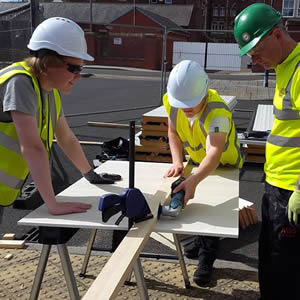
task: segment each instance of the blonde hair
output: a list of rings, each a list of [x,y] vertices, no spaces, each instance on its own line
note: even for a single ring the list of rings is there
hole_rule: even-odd
[[[41,50],[36,53],[35,52],[35,56],[28,57],[25,61],[28,66],[29,66],[30,70],[30,71],[34,76],[38,77],[41,73],[46,72],[49,67],[59,67],[63,65],[64,61],[63,56],[60,55],[53,51],[44,49],[46,50]]]

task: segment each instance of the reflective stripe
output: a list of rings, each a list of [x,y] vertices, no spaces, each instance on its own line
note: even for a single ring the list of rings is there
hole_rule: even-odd
[[[285,121],[292,120],[296,120],[300,119],[299,112],[300,111],[288,109],[282,110],[278,110],[274,105],[274,114],[278,120],[287,120]]]
[[[282,110],[277,109],[274,105],[274,114],[277,120],[298,120],[300,119],[299,112],[298,110],[294,110],[292,109],[291,100],[291,96],[290,92],[292,83],[292,80],[300,64],[300,62],[298,62],[290,78],[286,88],[285,91],[286,91],[282,104]]]
[[[21,66],[12,66],[14,67],[9,67],[5,69],[2,70],[2,72],[0,72],[0,76],[4,75],[4,74],[14,70],[26,70]]]
[[[176,126],[177,124],[176,125],[177,121],[177,115],[178,109],[171,106],[170,113],[170,118],[175,128],[178,126]]]
[[[224,109],[230,112],[230,111],[225,103],[219,102],[208,102],[204,111],[199,120],[199,124],[205,138],[207,138],[207,133],[204,128],[204,124],[207,117],[210,112],[214,109]]]
[[[289,147],[300,148],[300,137],[287,137],[272,135],[272,134],[268,136],[267,142],[277,146],[284,147]]]
[[[229,145],[229,138],[232,132],[233,127],[233,123],[231,120],[231,127],[229,132],[227,136],[228,137],[227,140],[226,145],[225,143],[223,151],[224,153],[227,149]]]
[[[6,148],[11,150],[17,153],[21,154],[21,150],[19,144],[19,142],[13,138],[10,137],[0,131],[0,140],[2,141],[2,145],[5,145]]]
[[[205,119],[203,120],[201,116],[199,119],[199,126],[205,138],[207,138],[207,132],[205,130],[204,125]]]
[[[57,109],[55,101],[54,95],[55,94],[51,93],[48,98],[49,99],[49,103],[50,105],[51,102],[51,106],[49,105],[50,107],[51,108],[50,111],[51,118],[52,128],[56,128],[57,113]]]
[[[202,114],[201,119],[205,120],[207,116],[211,111],[211,110],[216,109],[224,109],[230,112],[230,111],[225,103],[219,102],[208,102],[204,112],[203,111],[203,116]]]
[[[183,142],[183,146],[184,148],[189,147],[194,151],[197,151],[203,148],[203,145],[201,143],[195,147],[191,146],[188,141],[184,141],[186,142]]]
[[[286,93],[284,98],[283,99],[282,110],[291,109],[292,109],[291,100],[290,89],[291,91],[292,80],[296,71],[298,68],[300,64],[300,62],[298,62],[291,76],[287,86],[286,89]]]
[[[3,184],[8,186],[14,189],[20,189],[22,187],[23,181],[24,180],[20,180],[20,179],[6,173],[4,173],[1,169],[0,171],[0,180]]]
[[[242,153],[241,149],[239,145],[239,141],[238,136],[236,133],[235,136],[234,144],[238,153],[238,155],[235,166],[237,167],[239,166],[242,159]],[[232,122],[233,124],[233,121]]]

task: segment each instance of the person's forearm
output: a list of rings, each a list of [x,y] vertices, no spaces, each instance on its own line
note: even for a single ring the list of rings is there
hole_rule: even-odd
[[[194,175],[198,183],[199,183],[208,176],[218,167],[220,159],[221,154],[220,156],[218,153],[213,153],[215,154],[208,154],[202,161],[199,166],[196,170]]]
[[[42,198],[46,204],[48,208],[55,206],[56,202],[55,195],[52,184],[51,173],[49,164],[49,160],[47,151],[43,147],[34,147],[25,149],[21,147],[23,155],[30,171],[33,180]]]
[[[70,135],[68,139],[61,141],[58,140],[58,143],[63,150],[64,152],[73,163],[80,171],[82,174],[86,174],[87,172],[91,170],[91,166],[86,158],[86,157],[79,142],[74,134]]]
[[[180,139],[177,134],[169,132],[169,144],[171,152],[172,158],[173,163],[182,163],[182,151],[183,151],[182,147],[182,143]]]

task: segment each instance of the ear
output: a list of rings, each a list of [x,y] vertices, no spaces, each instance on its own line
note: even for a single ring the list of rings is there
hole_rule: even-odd
[[[284,33],[283,32],[283,31],[278,28],[274,28],[273,30],[273,34],[276,38],[277,39],[281,39]]]

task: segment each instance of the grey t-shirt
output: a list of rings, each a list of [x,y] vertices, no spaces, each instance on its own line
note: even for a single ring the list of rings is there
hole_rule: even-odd
[[[30,77],[26,75],[22,74],[18,74],[11,78],[3,84],[0,88],[0,121],[8,122],[12,121],[10,111],[17,111],[25,113],[34,116],[38,119],[39,115],[39,110],[38,105],[37,96],[34,90],[33,84]],[[50,112],[55,110],[55,104],[53,92],[47,93],[42,90],[43,114],[45,109],[45,102],[49,97],[49,106]],[[63,114],[63,110],[61,107],[60,116],[64,115]]]

